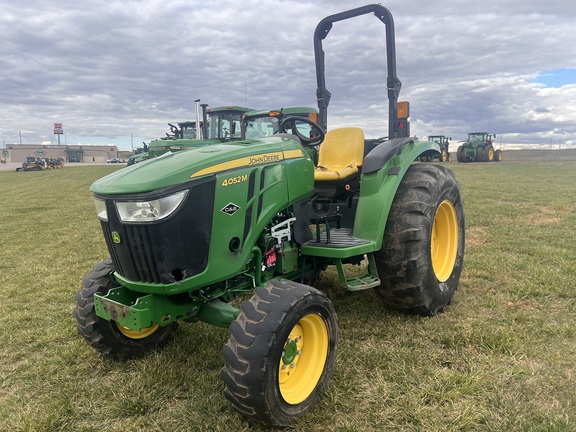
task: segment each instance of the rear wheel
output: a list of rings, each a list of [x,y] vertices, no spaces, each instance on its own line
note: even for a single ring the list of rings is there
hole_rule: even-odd
[[[244,415],[266,425],[285,426],[290,424],[312,407],[320,397],[332,374],[336,358],[337,340],[337,327],[336,314],[331,303],[323,293],[311,287],[294,282],[272,280],[266,287],[257,287],[251,299],[242,303],[240,314],[230,326],[230,338],[223,348],[225,364],[220,374],[226,386],[224,393],[235,409]]]
[[[114,321],[108,321],[96,315],[94,305],[94,293],[105,295],[111,289],[119,286],[110,276],[114,269],[112,259],[108,258],[100,262],[96,263],[92,272],[83,278],[81,289],[77,292],[76,297],[77,304],[74,311],[78,331],[90,346],[108,357],[122,360],[139,355],[165,343],[173,331],[177,327],[177,323],[173,323],[166,326],[160,326],[156,324],[138,331],[125,327]]]
[[[448,152],[446,150],[442,150],[441,153],[440,158],[440,162],[444,162],[448,161]]]
[[[489,144],[490,145],[485,146],[483,150],[484,150],[484,161],[488,162],[492,162],[494,159],[494,150],[493,146]]]
[[[463,263],[465,236],[465,226],[463,204],[459,187],[451,170],[439,165],[411,165],[405,175],[395,196],[385,230],[382,247],[375,255],[377,269],[382,283],[376,290],[386,305],[398,310],[425,315],[433,315],[443,311],[444,307],[450,303],[458,285]]]
[[[457,161],[460,162],[466,162],[465,157],[465,148],[464,146],[460,146],[457,150]]]

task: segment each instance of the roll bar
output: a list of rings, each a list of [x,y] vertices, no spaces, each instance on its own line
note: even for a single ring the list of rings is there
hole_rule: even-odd
[[[389,10],[378,4],[372,4],[335,14],[327,17],[320,21],[316,28],[314,35],[314,46],[317,82],[317,88],[316,92],[319,111],[319,124],[325,130],[327,130],[327,110],[331,97],[331,93],[326,89],[325,72],[325,54],[322,47],[322,42],[327,36],[335,22],[341,21],[365,14],[372,13],[386,25],[386,49],[388,74],[387,81],[387,90],[389,102],[389,130],[388,137],[391,139],[398,136],[397,105],[398,97],[401,87],[401,83],[396,74],[396,58],[394,25],[393,18]]]

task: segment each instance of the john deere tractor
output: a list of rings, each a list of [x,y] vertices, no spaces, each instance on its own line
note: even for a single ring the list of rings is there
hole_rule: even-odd
[[[338,324],[333,304],[325,294],[312,286],[318,274],[330,265],[337,270],[341,285],[351,291],[374,289],[386,306],[409,313],[436,315],[450,303],[459,283],[464,257],[464,209],[459,187],[453,173],[441,164],[411,163],[424,153],[441,151],[437,144],[408,137],[407,104],[398,101],[401,84],[396,74],[393,15],[381,5],[368,5],[323,18],[313,34],[317,74],[318,122],[306,117],[285,117],[280,125],[280,133],[269,137],[231,141],[170,154],[114,172],[91,185],[97,213],[110,256],[95,264],[93,271],[85,276],[76,297],[75,315],[79,332],[90,346],[109,358],[122,359],[140,355],[165,343],[180,323],[200,321],[230,329],[230,337],[222,349],[224,394],[237,412],[266,425],[289,425],[313,407],[330,381],[336,363]],[[373,13],[386,27],[388,122],[388,140],[366,140],[362,128],[348,127],[327,130],[327,110],[331,96],[325,85],[323,42],[335,22]],[[306,147],[320,145],[317,165],[307,156]],[[344,264],[360,264],[364,272],[352,277],[345,269]],[[305,122],[317,132],[312,135],[294,127],[294,121]],[[238,305],[240,295],[249,298]]]
[[[319,133],[310,124],[307,120],[312,120],[313,123],[317,122],[318,111],[314,108],[302,107],[287,107],[283,108],[269,110],[251,111],[244,114],[242,124],[242,139],[252,139],[268,137],[286,131],[295,134],[301,134],[308,138],[313,138]],[[305,146],[304,149],[316,165],[317,162],[318,145]]]
[[[468,139],[457,149],[457,158],[458,162],[498,162],[502,160],[502,154],[501,150],[495,150],[493,145],[496,135],[485,132],[473,132],[468,134]]]
[[[212,144],[217,144],[227,141],[241,140],[241,122],[243,114],[252,109],[235,106],[222,106],[224,107],[209,108],[203,111],[203,120],[180,122],[177,125],[169,124],[172,133],[167,133],[165,138],[152,141],[148,146],[148,158],[150,158],[161,155],[169,151],[175,151],[186,150]],[[196,127],[199,123],[201,128]],[[202,108],[206,108],[205,104]]]
[[[428,157],[428,161],[436,159],[441,162],[446,162],[451,160],[451,155],[449,151],[449,142],[452,138],[442,135],[434,135],[427,137],[429,141],[437,143],[440,147],[440,154],[435,157]]]

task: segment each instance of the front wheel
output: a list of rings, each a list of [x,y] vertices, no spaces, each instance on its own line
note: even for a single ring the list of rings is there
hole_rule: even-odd
[[[230,338],[223,348],[225,364],[221,371],[221,377],[225,384],[225,396],[240,413],[261,423],[274,426],[287,426],[310,409],[318,400],[332,375],[336,357],[338,332],[336,314],[331,302],[323,293],[309,286],[286,280],[271,280],[266,287],[257,287],[251,299],[242,303],[240,314],[230,326]]]
[[[465,241],[465,225],[463,205],[459,187],[452,171],[441,165],[414,165],[410,166],[399,187],[394,199],[386,226],[381,249],[375,253],[376,266],[382,283],[376,290],[386,305],[398,310],[425,315],[434,315],[443,310],[450,303],[457,288],[462,270]]]
[[[95,264],[93,271],[83,278],[81,289],[76,294],[76,306],[74,310],[74,315],[77,321],[77,329],[79,333],[91,347],[108,357],[120,360],[124,360],[141,354],[165,343],[173,331],[177,327],[177,323],[173,323],[166,326],[160,326],[156,324],[138,331],[125,327],[114,321],[108,321],[96,315],[94,304],[94,293],[105,295],[110,289],[120,286],[109,276],[115,271],[112,259],[108,258]]]

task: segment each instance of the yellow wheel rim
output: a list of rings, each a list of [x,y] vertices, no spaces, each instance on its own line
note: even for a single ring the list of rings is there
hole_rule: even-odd
[[[440,205],[437,210],[434,220],[431,238],[431,257],[433,269],[437,279],[441,282],[445,282],[451,275],[455,264],[458,246],[458,223],[455,209],[451,201],[445,200]]]
[[[320,315],[310,314],[303,317],[293,328],[285,343],[279,366],[279,386],[282,397],[288,404],[297,404],[302,402],[311,395],[322,375],[327,357],[329,344],[328,331],[326,324]]]
[[[117,327],[122,334],[127,337],[131,339],[143,339],[151,335],[156,332],[160,325],[154,323],[151,327],[144,328],[139,331],[134,330],[123,326],[117,322],[116,323]]]
[[[489,152],[488,154],[489,156],[489,160],[493,160],[494,156],[494,152],[493,148],[489,148]]]

